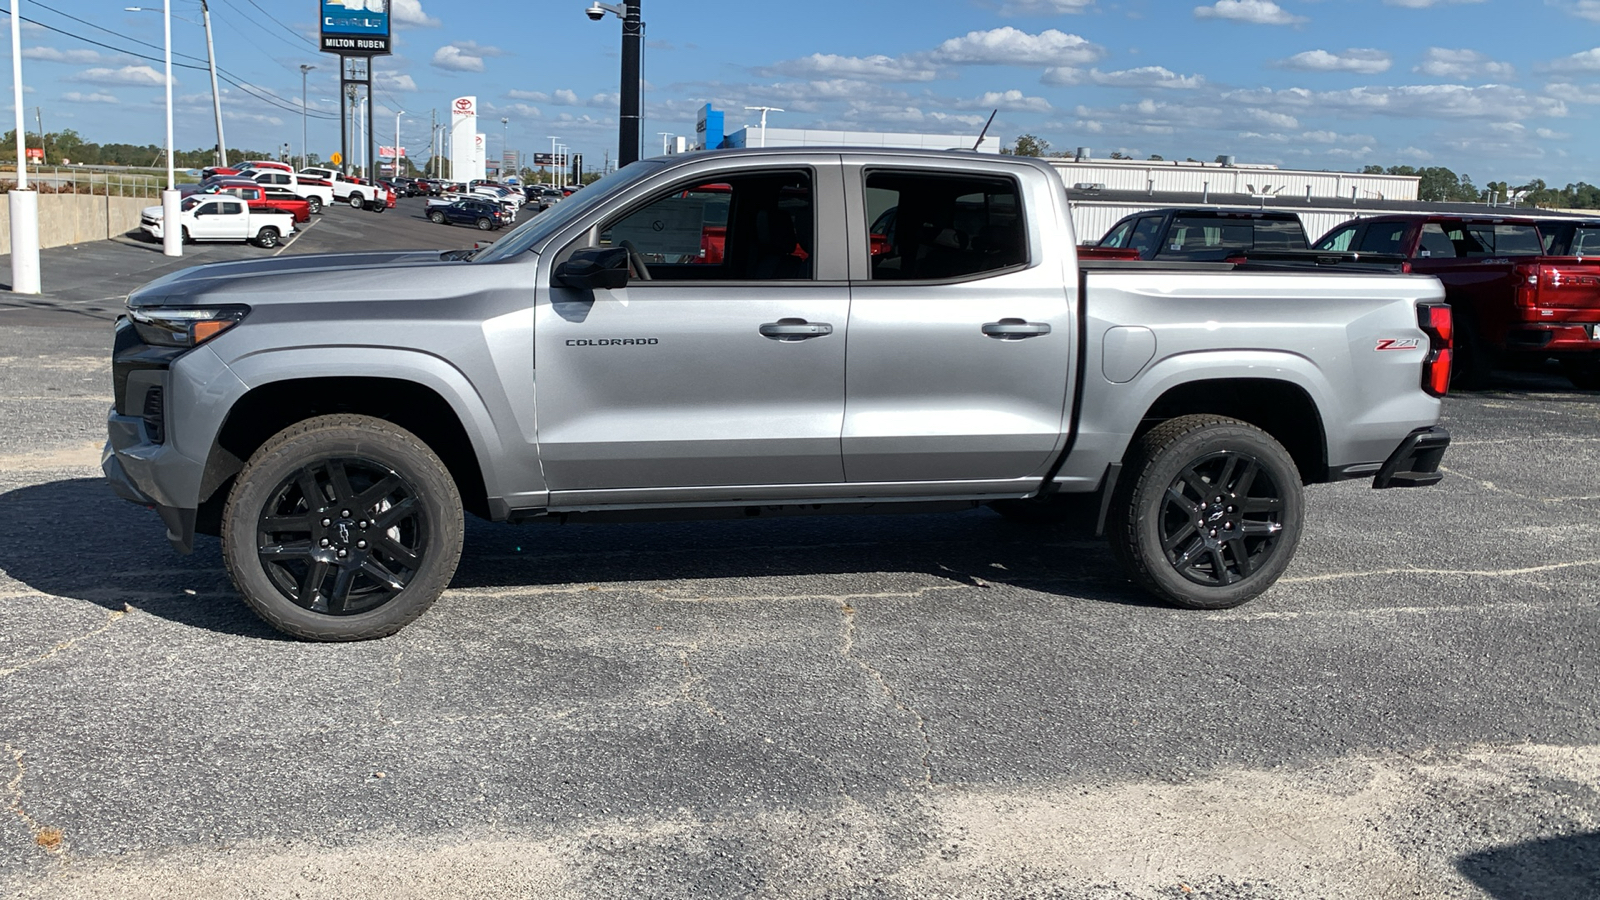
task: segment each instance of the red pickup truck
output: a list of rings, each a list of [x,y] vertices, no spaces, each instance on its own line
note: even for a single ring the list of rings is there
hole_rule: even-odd
[[[1579,230],[1582,223],[1600,231],[1600,223],[1525,217],[1441,215],[1384,215],[1348,222],[1316,240],[1312,252],[1352,254],[1364,261],[1398,261],[1403,271],[1434,276],[1444,284],[1456,326],[1455,384],[1468,388],[1484,386],[1495,362],[1516,357],[1558,359],[1564,373],[1581,389],[1600,389],[1600,260],[1590,261],[1581,256],[1585,244],[1600,244],[1595,235]]]
[[[311,219],[311,206],[307,199],[283,192],[271,190],[247,179],[225,179],[206,186],[199,193],[232,195],[244,200],[250,209],[269,209],[291,213],[296,224],[307,222]]]

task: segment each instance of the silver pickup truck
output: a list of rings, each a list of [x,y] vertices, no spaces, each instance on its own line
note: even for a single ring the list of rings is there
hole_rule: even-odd
[[[244,599],[273,626],[305,639],[348,640],[390,635],[423,613],[448,585],[461,555],[464,510],[497,521],[714,516],[988,504],[1006,516],[1041,521],[1088,509],[1133,581],[1169,602],[1208,610],[1236,606],[1266,590],[1288,566],[1304,522],[1302,484],[1362,477],[1378,488],[1434,484],[1449,437],[1437,424],[1450,363],[1451,320],[1439,283],[1430,278],[1149,262],[1078,264],[1066,193],[1057,175],[1036,160],[962,153],[777,149],[700,153],[636,162],[475,252],[391,252],[285,257],[207,265],[167,276],[132,292],[114,340],[115,399],[103,469],[120,496],[156,508],[181,553],[202,533],[220,535],[225,563]]]

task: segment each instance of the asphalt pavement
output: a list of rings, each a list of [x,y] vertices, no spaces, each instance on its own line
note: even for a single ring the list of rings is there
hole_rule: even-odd
[[[377,897],[1236,898],[1590,898],[1600,895],[1600,616],[1600,398],[1543,373],[1503,373],[1494,389],[1448,398],[1446,480],[1432,489],[1373,491],[1360,482],[1309,487],[1307,528],[1294,564],[1275,589],[1238,610],[1204,613],[1156,606],[1121,577],[1103,544],[1068,529],[1017,526],[989,513],[560,527],[473,522],[454,584],[428,614],[391,639],[346,646],[290,642],[256,620],[231,589],[214,538],[177,557],[153,513],[114,498],[96,469],[110,389],[103,307],[168,262],[140,247],[75,250],[117,276],[69,283],[45,264],[54,305],[0,316],[0,889],[0,897]],[[332,210],[284,252],[362,246],[464,246],[478,235],[399,216]]]

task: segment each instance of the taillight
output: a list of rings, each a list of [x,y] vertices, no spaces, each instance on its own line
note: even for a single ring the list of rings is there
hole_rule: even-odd
[[[1538,307],[1538,291],[1542,268],[1534,263],[1514,266],[1513,272],[1516,285],[1515,296],[1515,302],[1519,307],[1532,309]]]
[[[1451,307],[1446,303],[1425,302],[1418,305],[1418,325],[1427,335],[1430,342],[1429,352],[1423,365],[1422,388],[1434,397],[1443,397],[1447,393],[1453,357],[1453,319]]]

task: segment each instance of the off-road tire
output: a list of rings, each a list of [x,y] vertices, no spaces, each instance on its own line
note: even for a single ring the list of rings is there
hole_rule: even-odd
[[[1270,588],[1291,562],[1303,522],[1303,490],[1297,467],[1287,451],[1267,433],[1245,422],[1210,414],[1184,416],[1164,422],[1141,437],[1130,450],[1110,506],[1107,527],[1112,553],[1135,583],[1156,596],[1185,608],[1215,610],[1239,606]],[[1206,489],[1205,503],[1191,509],[1191,484]],[[1243,471],[1252,461],[1256,467],[1249,483],[1242,483]],[[1163,541],[1171,541],[1177,558],[1170,556]],[[1236,460],[1235,469],[1225,468],[1229,458]],[[1181,536],[1191,529],[1193,541]]]
[[[459,561],[464,530],[462,501],[450,473],[438,456],[417,436],[393,423],[367,416],[344,414],[314,417],[281,430],[254,452],[234,483],[224,510],[221,535],[224,563],[243,599],[264,621],[288,635],[311,641],[354,641],[390,636],[428,610],[448,585]],[[400,515],[424,538],[413,542],[421,557],[406,582],[374,608],[348,614],[315,610],[297,602],[274,578],[285,574],[263,559],[287,560],[290,554],[266,557],[283,538],[267,522],[285,522],[283,511],[272,507],[283,495],[284,484],[296,484],[306,471],[332,471],[331,461],[340,461],[341,479],[347,463],[387,472],[398,479],[410,500],[390,506],[344,510],[336,480],[330,479],[327,488],[332,498],[318,486],[319,501],[334,504],[323,510],[304,502],[306,524],[314,530],[324,518],[346,520],[367,519],[373,548],[393,534],[379,518],[389,514]],[[324,576],[334,580],[335,595],[341,563],[329,560]],[[304,543],[310,554],[319,542],[314,531]],[[348,483],[351,497],[363,493],[355,483]],[[311,606],[321,596],[314,588]]]

